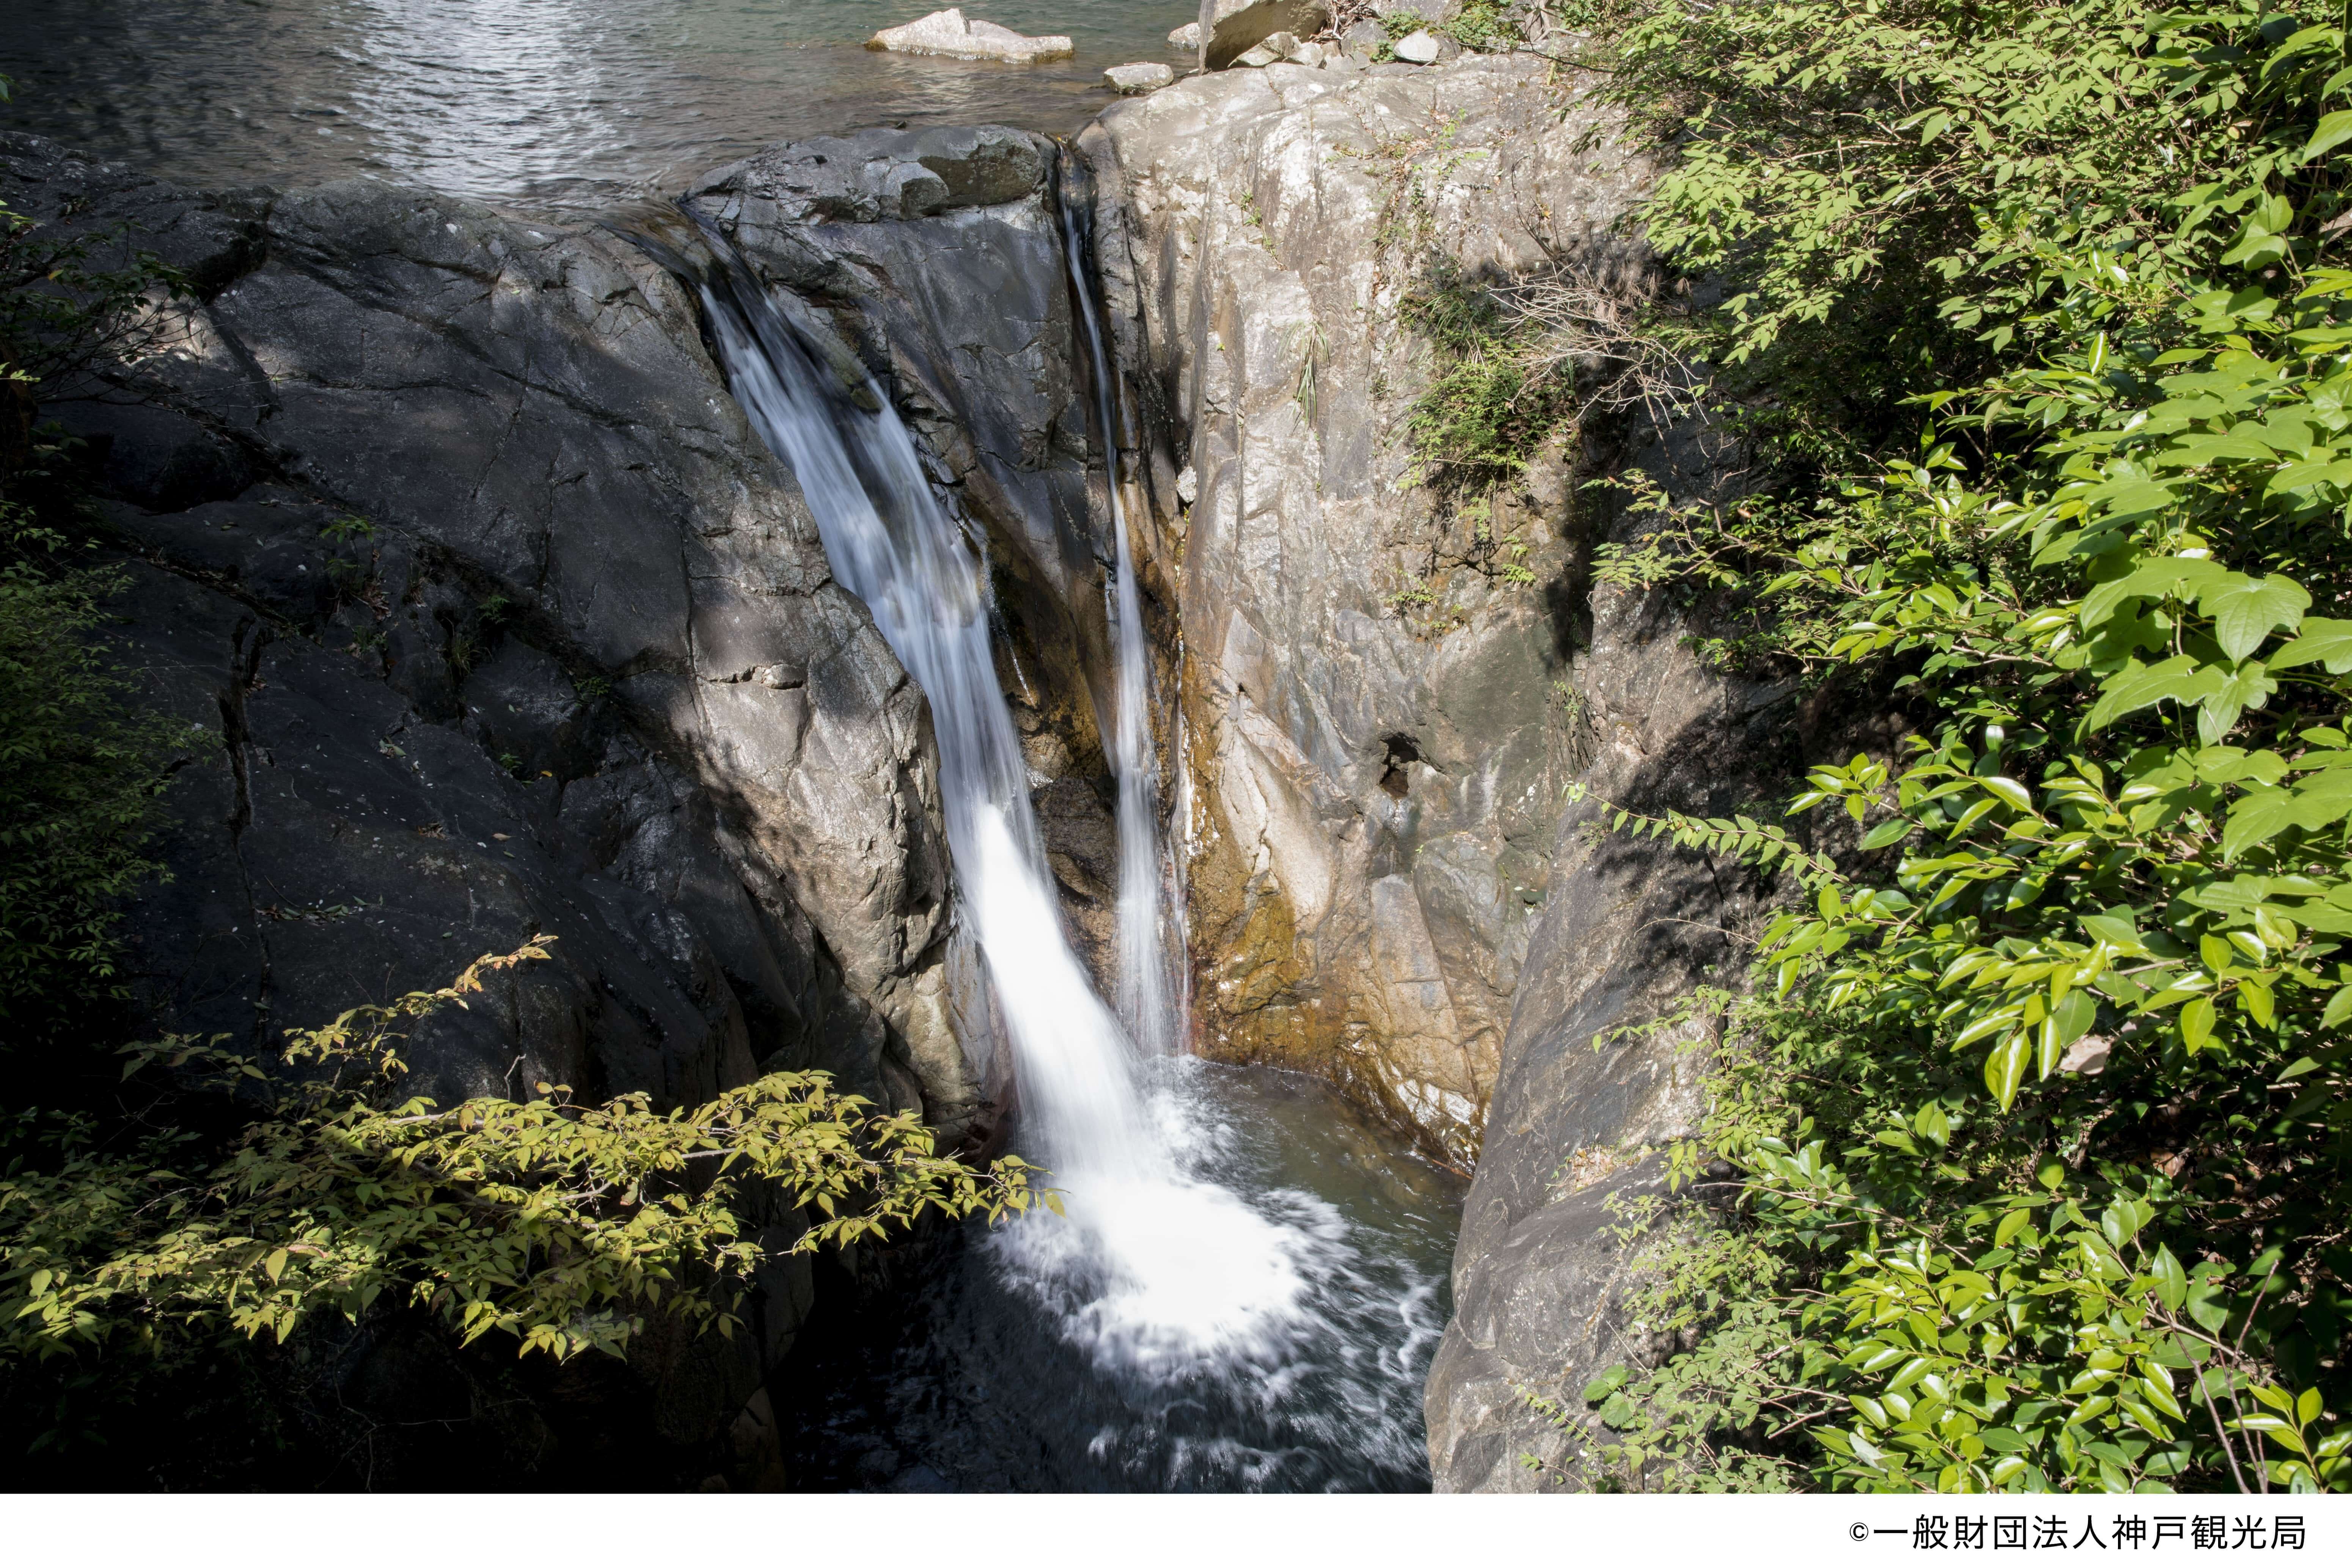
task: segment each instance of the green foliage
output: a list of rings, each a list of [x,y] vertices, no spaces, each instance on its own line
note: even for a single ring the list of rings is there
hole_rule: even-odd
[[[1682,0],[1588,0],[1570,20],[1601,36],[1607,94],[1632,111],[1637,133],[1676,154],[1643,216],[1654,244],[1689,271],[1723,279],[1727,298],[1696,333],[1705,353],[1742,387],[1766,389],[1774,406],[1759,416],[1833,453],[1885,431],[1904,395],[1970,382],[2009,352],[2058,341],[2066,330],[2042,310],[2053,285],[2040,256],[2051,245],[2125,257],[2136,274],[2198,272],[2221,264],[2270,187],[2333,182],[2303,155],[2313,121],[2294,106],[2317,102],[2341,63],[2294,7],[2273,13],[2241,1],[2193,13],[2111,0],[2021,0],[1989,6],[1942,0],[1795,0],[1769,6],[1716,6]]]
[[[37,385],[50,396],[71,388],[96,363],[134,359],[149,346],[156,322],[154,305],[184,291],[184,279],[151,252],[131,249],[123,226],[65,238],[0,205],[0,391],[23,395]],[[20,452],[0,453],[21,460]]]
[[[1492,0],[1467,0],[1454,16],[1433,30],[1454,40],[1466,49],[1500,52],[1523,40],[1523,31],[1510,12],[1509,5]],[[1401,21],[1407,13],[1400,13],[1385,22]]]
[[[565,1087],[540,1084],[524,1102],[482,1098],[447,1109],[402,1093],[404,1028],[480,989],[484,974],[547,955],[539,939],[514,952],[479,960],[448,986],[352,1010],[322,1028],[291,1031],[280,1060],[263,1064],[180,1037],[128,1048],[125,1078],[153,1095],[138,1120],[146,1128],[202,1125],[191,1105],[207,1099],[246,1110],[222,1151],[184,1130],[141,1135],[58,1118],[22,1118],[0,1194],[0,1352],[12,1359],[148,1357],[231,1334],[286,1341],[316,1313],[359,1317],[381,1300],[430,1310],[469,1343],[493,1332],[561,1360],[592,1350],[620,1354],[659,1312],[730,1335],[740,1325],[729,1303],[766,1256],[741,1218],[764,1194],[814,1214],[795,1251],[880,1237],[927,1214],[1001,1215],[1055,1200],[1015,1158],[980,1173],[940,1154],[912,1113],[881,1114],[816,1073],[774,1073],[698,1107],[660,1113],[640,1094],[583,1106]]]
[[[60,477],[70,455],[31,424],[37,401],[79,379],[94,363],[140,352],[155,300],[179,289],[177,276],[144,252],[110,268],[92,260],[101,248],[124,249],[120,233],[61,240],[0,205],[0,1027],[12,1052],[46,1051],[113,987],[113,926],[123,897],[156,869],[140,852],[168,759],[188,741],[183,729],[126,707],[127,684],[104,655],[100,602],[117,579],[81,564],[81,500]]]
[[[1617,819],[1780,870],[1794,900],[1759,934],[1755,994],[1731,1006],[1706,1131],[1677,1157],[1683,1180],[1721,1160],[1738,1190],[1727,1240],[1658,1235],[1661,1300],[1696,1312],[1701,1348],[1609,1390],[1599,1414],[1631,1471],[1663,1456],[1701,1484],[1729,1452],[1759,1455],[1834,1488],[1950,1490],[2327,1489],[2352,1484],[2352,1373],[2341,1353],[2352,1305],[2352,1110],[2347,1110],[2352,924],[2352,273],[2325,264],[2341,221],[2352,72],[2337,16],[2227,7],[2184,16],[2126,6],[1961,7],[1798,4],[1760,10],[1641,7],[1613,41],[1654,130],[1695,134],[1648,216],[1667,253],[1727,284],[1722,311],[1690,329],[1766,377],[1857,330],[1961,343],[1962,353],[1892,365],[1856,417],[1817,399],[1778,456],[1844,452],[1856,466],[1812,489],[1724,510],[1687,510],[1604,568],[1627,583],[1675,584],[1745,604],[1743,628],[1710,652],[1894,689],[1920,719],[1903,756],[1816,768],[1790,810],[1842,809],[1867,831],[1844,866],[1751,820]],[[1744,1292],[1703,1265],[1709,1247],[1759,1248],[1778,1263]],[[1863,458],[1907,420],[1922,432],[1908,454]]]
[[[1508,316],[1494,289],[1440,258],[1400,309],[1402,321],[1433,346],[1435,373],[1429,387],[1415,402],[1407,418],[1414,460],[1410,479],[1456,494],[1481,490],[1517,476],[1539,447],[1572,416],[1573,376],[1543,352],[1539,332],[1523,320]]]
[[[43,1040],[110,987],[114,969],[113,929],[124,897],[157,869],[141,850],[171,751],[188,740],[184,729],[126,706],[126,685],[95,640],[104,622],[98,602],[115,584],[108,574],[74,568],[65,537],[34,523],[32,508],[0,490],[0,1021],[19,1048]]]

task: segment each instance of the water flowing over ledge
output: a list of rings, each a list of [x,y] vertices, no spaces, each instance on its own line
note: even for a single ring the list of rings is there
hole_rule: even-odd
[[[1180,1394],[1228,1409],[1213,1443],[1182,1462],[1190,1485],[1281,1485],[1279,1454],[1305,1441],[1349,1484],[1413,1485],[1418,1468],[1417,1374],[1437,1324],[1438,1269],[1402,1259],[1310,1190],[1259,1184],[1234,1164],[1226,1071],[1171,1057],[1181,1039],[1166,933],[1173,922],[1149,704],[1149,652],[1118,475],[1114,376],[1090,284],[1085,231],[1069,224],[1064,244],[1094,383],[1095,413],[1108,468],[1117,559],[1108,609],[1119,660],[1110,746],[1119,793],[1118,1017],[1103,1004],[1066,938],[1028,794],[1029,779],[990,647],[991,595],[978,531],[954,517],[928,480],[914,438],[884,389],[794,319],[805,307],[772,294],[716,229],[702,226],[703,266],[649,244],[692,281],[735,397],[802,486],[839,581],[867,605],[884,636],[930,700],[961,921],[980,949],[1013,1058],[1023,1110],[1021,1140],[1066,1194],[1067,1220],[1038,1215],[988,1237],[961,1266],[988,1275],[973,1290],[1024,1302],[1076,1361],[1063,1372],[1129,1422]],[[1112,1484],[1181,1484],[1158,1444],[1090,1447]],[[1266,1391],[1303,1380],[1328,1385],[1326,1397],[1294,1411]],[[1336,1403],[1352,1415],[1318,1425],[1313,1412]]]

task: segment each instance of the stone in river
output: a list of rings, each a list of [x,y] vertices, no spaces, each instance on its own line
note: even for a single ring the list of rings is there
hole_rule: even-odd
[[[1439,58],[1440,47],[1438,39],[1427,30],[1418,30],[1395,42],[1393,48],[1394,57],[1399,60],[1418,64],[1433,63]]]
[[[1021,64],[1070,58],[1076,52],[1068,36],[1027,37],[988,21],[968,21],[960,8],[949,8],[899,26],[879,30],[866,44],[871,49],[977,59],[1000,59]]]
[[[1201,26],[1197,21],[1173,29],[1168,36],[1168,41],[1171,46],[1181,49],[1199,50],[1201,40]]]
[[[1123,95],[1134,95],[1152,91],[1171,84],[1175,79],[1174,68],[1163,63],[1152,62],[1137,62],[1108,68],[1104,73],[1107,84],[1114,90]]]

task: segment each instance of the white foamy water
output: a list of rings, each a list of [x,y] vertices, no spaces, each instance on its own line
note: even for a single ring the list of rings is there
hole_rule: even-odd
[[[1174,1056],[1143,1064],[1144,1105],[1181,1181],[1137,1197],[1126,1236],[1149,1237],[1156,1215],[1177,1237],[1261,1236],[1273,1245],[1197,1251],[1158,1246],[1121,1287],[1103,1289],[1103,1265],[1077,1226],[961,1231],[922,1272],[919,1284],[810,1327],[795,1377],[814,1399],[789,1419],[788,1458],[810,1489],[971,1490],[1391,1490],[1427,1487],[1420,1389],[1449,1308],[1444,1288],[1461,1183],[1421,1163],[1318,1080]],[[1031,1249],[1060,1244],[1068,1256],[1041,1258]],[[1219,1205],[1210,1217],[1187,1209],[1192,1202]]]

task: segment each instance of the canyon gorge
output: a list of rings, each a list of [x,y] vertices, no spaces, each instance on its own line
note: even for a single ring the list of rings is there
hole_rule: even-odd
[[[1675,498],[1735,493],[1733,456],[1708,427],[1595,412],[1504,482],[1467,489],[1415,458],[1412,417],[1435,372],[1407,303],[1435,277],[1505,279],[1568,268],[1630,299],[1657,283],[1626,215],[1650,177],[1572,70],[1528,54],[1467,54],[1441,65],[1217,70],[1109,106],[1068,142],[1003,125],[872,130],[773,144],[693,180],[678,200],[543,222],[383,180],[196,190],[27,134],[0,135],[0,198],[35,223],[160,256],[186,279],[132,359],[41,409],[82,442],[125,586],[106,635],[150,705],[184,727],[158,855],[169,870],[126,925],[141,1005],[178,1029],[253,1045],[546,933],[553,954],[418,1028],[407,1052],[420,1091],[449,1102],[541,1081],[690,1104],[772,1069],[813,1068],[978,1155],[1055,1112],[1004,990],[1024,920],[1147,1048],[1314,1076],[1345,1097],[1315,1112],[1415,1149],[1436,1171],[1411,1204],[1460,1207],[1446,1318],[1413,1334],[1428,1457],[1366,1453],[1371,1484],[1516,1491],[1574,1471],[1587,1433],[1557,1408],[1601,1368],[1664,1352],[1632,1316],[1623,1201],[1663,1190],[1661,1147],[1695,1126],[1706,1039],[1689,1029],[1631,1033],[1697,982],[1736,983],[1732,931],[1759,906],[1753,873],[1663,844],[1597,837],[1598,801],[1720,816],[1768,795],[1842,735],[1793,689],[1710,674],[1673,598],[1593,582],[1591,552],[1645,525],[1601,479],[1638,474]],[[754,331],[720,310],[720,285],[765,301],[830,418],[904,423],[902,493],[938,510],[939,551],[970,550],[985,688],[957,700],[991,727],[1052,900],[978,921],[948,697],[917,677],[898,608],[842,556],[835,510],[745,381]],[[622,1435],[584,1438],[535,1384],[485,1449],[532,1441],[626,1471],[642,1442],[683,1482],[792,1486],[790,1360],[822,1297],[891,1292],[911,1265],[782,1255],[802,1221],[774,1212],[747,1336],[652,1335],[595,1384]],[[476,1374],[416,1345],[350,1342],[339,1387],[387,1417]],[[1316,1302],[1361,1279],[1311,1250],[1272,1259]],[[1082,1203],[1092,1154],[1066,1142],[1046,1157]],[[1409,1268],[1379,1289],[1431,1300]]]

